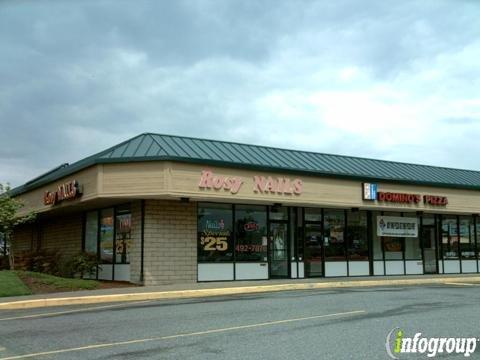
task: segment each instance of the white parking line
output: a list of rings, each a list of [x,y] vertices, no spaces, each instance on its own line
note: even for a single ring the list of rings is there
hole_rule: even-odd
[[[287,319],[267,322],[216,329],[188,333],[184,333],[172,335],[150,338],[138,339],[126,341],[89,345],[73,348],[62,349],[50,351],[13,356],[2,358],[0,360],[12,360],[30,358],[58,354],[73,352],[96,349],[120,346],[157,341],[174,339],[178,338],[191,337],[211,334],[231,331],[249,329],[296,322],[333,317],[360,315],[367,312],[364,310],[356,310],[356,311],[319,315],[297,318]]]
[[[44,317],[48,317],[67,314],[88,311],[98,309],[103,309],[119,307],[124,306],[130,306],[130,305],[150,302],[153,300],[146,300],[142,301],[132,302],[119,304],[100,306],[83,308],[81,309],[70,310],[54,312],[34,314],[30,315],[19,316],[6,318],[0,318],[0,321],[27,319]]]
[[[450,285],[467,286],[478,286],[479,284],[466,283],[452,282],[446,282],[443,284]]]

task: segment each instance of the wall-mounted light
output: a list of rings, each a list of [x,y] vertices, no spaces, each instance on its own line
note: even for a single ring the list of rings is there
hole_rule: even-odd
[[[351,207],[351,212],[359,212],[359,208],[357,207],[353,207],[352,209]]]
[[[187,197],[181,197],[180,200],[182,203],[187,203],[191,200]]]

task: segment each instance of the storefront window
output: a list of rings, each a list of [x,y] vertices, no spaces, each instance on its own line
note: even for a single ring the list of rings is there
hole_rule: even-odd
[[[116,227],[115,232],[116,236],[115,245],[116,263],[122,264],[126,264],[130,263],[130,251],[132,244],[131,212],[129,204],[116,209]]]
[[[380,212],[372,212],[371,226],[372,230],[373,240],[373,250],[374,260],[383,260],[383,254],[381,237],[377,235],[377,217],[382,215],[381,214]]]
[[[269,219],[272,220],[288,220],[288,207],[276,206],[272,206],[270,207],[269,208]]]
[[[322,209],[314,208],[305,208],[305,221],[308,222],[321,222],[322,220]]]
[[[405,238],[401,237],[391,236],[381,236],[382,247],[384,252],[385,260],[403,260],[403,255],[405,242]],[[401,218],[403,214],[399,213],[390,212],[386,212],[382,215],[389,218],[396,217]],[[378,224],[376,224],[377,230],[378,232]]]
[[[199,204],[198,209],[197,233],[198,239],[198,262],[229,262],[233,261],[232,210],[232,206],[224,204]]]
[[[236,261],[267,261],[267,221],[266,206],[247,206],[239,205],[235,207],[236,230]]]
[[[93,211],[86,214],[85,235],[85,252],[91,255],[97,255],[97,250],[98,228],[98,211]]]
[[[456,217],[446,217],[442,219],[442,244],[443,258],[446,260],[459,258],[458,249],[459,238],[458,233],[457,221]]]
[[[460,217],[460,247],[461,255],[462,259],[468,259],[473,260],[476,258],[475,253],[475,231],[473,219],[470,215],[469,217]]]
[[[112,207],[109,209],[105,209],[101,211],[100,228],[100,258],[103,263],[108,264],[113,262],[113,225],[114,227],[113,216],[114,211]]]
[[[422,260],[422,251],[420,241],[420,233],[421,232],[417,231],[417,236],[415,237],[405,237],[404,239],[405,251],[405,260]],[[407,216],[405,213],[405,218],[412,218],[411,214]],[[419,220],[417,218],[418,224],[420,224]]]
[[[384,251],[386,260],[402,260],[403,256],[404,238],[396,237],[382,237],[382,244]]]
[[[345,212],[342,210],[324,210],[324,235],[325,257],[326,260],[345,260]]]
[[[348,254],[349,260],[368,260],[368,249],[367,226],[367,213],[364,211],[349,211],[347,214],[347,238]]]
[[[477,217],[476,220],[476,230],[475,234],[477,241],[477,246],[476,250],[477,254],[477,258],[479,258],[480,260],[480,217]]]

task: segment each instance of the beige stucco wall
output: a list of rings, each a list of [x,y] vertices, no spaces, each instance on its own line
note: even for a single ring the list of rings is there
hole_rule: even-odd
[[[104,197],[127,196],[136,196],[140,195],[144,196],[153,195],[165,194],[168,171],[168,163],[162,162],[138,162],[134,163],[106,164],[101,165],[101,170],[99,173],[99,194]]]
[[[25,205],[20,211],[20,215],[27,213],[30,211],[41,212],[47,212],[52,209],[60,209],[63,207],[67,207],[96,198],[98,195],[98,179],[99,166],[93,166],[49,184],[48,184],[15,197]],[[67,200],[55,205],[44,205],[43,201],[44,193],[48,191],[52,192],[56,191],[58,186],[73,180],[77,180],[82,188],[83,193],[82,196],[76,199]]]
[[[198,200],[242,202],[279,203],[287,205],[334,207],[388,210],[397,209],[404,211],[419,211],[439,213],[480,213],[480,191],[431,187],[412,185],[405,185],[377,182],[379,191],[388,192],[413,193],[423,195],[430,195],[447,196],[449,203],[446,207],[424,205],[422,201],[419,205],[409,204],[402,204],[371,202],[362,200],[362,182],[358,181],[338,179],[324,177],[299,175],[284,173],[267,172],[225,168],[177,163],[172,163],[170,171],[172,188],[169,195],[180,197],[187,197]],[[303,192],[299,195],[292,195],[264,193],[254,193],[253,176],[287,177],[291,179],[298,178],[303,181]],[[224,190],[202,189],[198,186],[203,169],[211,170],[215,175],[241,178],[244,182],[237,194]]]
[[[378,181],[379,191],[409,193],[428,195],[448,196],[449,203],[446,207],[425,205],[421,203],[417,205],[371,202],[362,200],[362,182],[358,181],[316,176],[300,175],[269,171],[258,171],[208,166],[165,161],[157,162],[138,162],[97,165],[43,187],[21,195],[19,199],[25,203],[24,211],[32,210],[41,211],[56,210],[71,206],[87,206],[91,200],[104,201],[111,199],[167,199],[187,197],[197,201],[218,201],[242,203],[281,203],[286,205],[336,207],[386,210],[399,209],[406,211],[420,211],[440,213],[480,213],[480,191],[410,185],[402,185]],[[253,188],[253,179],[254,175],[275,178],[281,177],[302,179],[304,191],[299,195],[292,195],[272,193],[254,193]],[[50,206],[43,206],[43,195],[46,190],[54,191],[57,186],[73,179],[77,180],[83,188],[83,194],[81,198]],[[231,191],[198,188],[201,172],[205,169],[209,169],[217,176],[235,177],[241,179],[243,183],[238,193],[232,195]]]

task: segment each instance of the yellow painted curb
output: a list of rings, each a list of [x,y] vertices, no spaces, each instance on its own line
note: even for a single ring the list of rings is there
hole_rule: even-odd
[[[439,278],[411,279],[344,281],[331,282],[278,284],[253,286],[220,288],[185,290],[165,291],[121,294],[101,295],[84,296],[61,298],[49,298],[28,300],[0,303],[0,310],[23,309],[46,307],[88,304],[150,300],[193,298],[257,293],[300,290],[339,288],[360,287],[391,286],[436,284],[457,283],[467,282],[470,283],[480,283],[480,277],[461,277]]]

